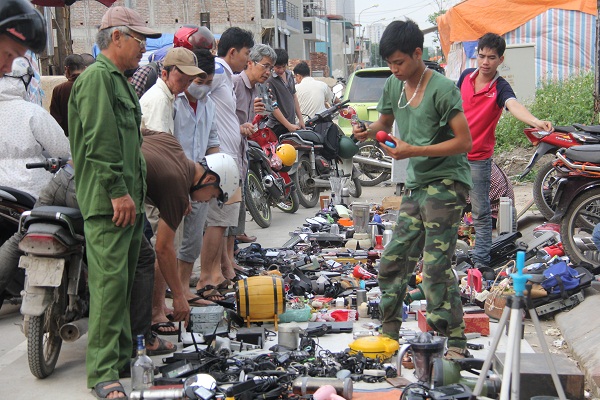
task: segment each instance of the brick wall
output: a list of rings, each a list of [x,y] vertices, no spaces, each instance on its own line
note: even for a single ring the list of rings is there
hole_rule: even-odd
[[[221,33],[230,26],[237,26],[252,31],[255,35],[255,40],[260,43],[260,14],[256,15],[258,8],[256,0],[132,0],[132,8],[136,9],[144,19],[152,27],[163,32],[174,33],[182,24],[191,24],[200,25],[200,12],[210,12],[210,28],[212,32],[217,34]],[[71,21],[73,40],[73,49],[74,53],[90,52],[95,39],[95,35],[100,24],[103,15],[107,8],[100,3],[92,0],[83,0],[75,3],[71,8]],[[114,5],[124,5],[124,0],[118,0]]]

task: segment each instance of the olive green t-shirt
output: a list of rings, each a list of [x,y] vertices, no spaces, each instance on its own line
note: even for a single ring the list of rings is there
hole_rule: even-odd
[[[460,92],[453,82],[437,72],[433,72],[432,76],[427,84],[422,101],[418,106],[414,107],[410,105],[403,109],[398,108],[398,101],[404,83],[393,75],[389,77],[385,84],[382,96],[376,109],[383,114],[393,114],[395,119],[400,139],[411,145],[418,146],[432,145],[446,141],[455,136],[448,123],[457,113],[463,111]],[[406,188],[411,189],[424,186],[432,182],[447,179],[464,183],[470,188],[472,184],[470,169],[465,153],[441,157],[411,157],[408,164]],[[408,99],[403,93],[400,106],[405,105]]]

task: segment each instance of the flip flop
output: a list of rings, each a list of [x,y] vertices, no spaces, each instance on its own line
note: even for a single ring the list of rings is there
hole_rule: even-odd
[[[223,307],[230,309],[235,309],[235,299],[231,298],[227,298],[222,294],[212,285],[207,285],[197,291],[196,293],[199,298],[213,302]],[[219,300],[215,300],[214,297],[219,297]]]
[[[92,392],[96,398],[100,399],[104,399],[108,398],[108,395],[114,392],[122,393],[126,396],[120,398],[123,399],[128,399],[127,395],[121,383],[117,380],[112,380],[114,381],[109,381],[101,382],[97,384],[92,388]],[[113,387],[108,387],[112,385],[116,385]]]
[[[146,348],[146,352],[148,356],[155,356],[169,354],[173,353],[177,350],[177,346],[173,344],[173,346],[171,349],[168,345],[168,343],[172,343],[167,341],[163,339],[158,336],[154,336],[154,340],[158,340],[158,346],[157,348],[152,350]]]
[[[170,321],[166,321],[168,322],[162,322],[156,323],[151,325],[151,331],[159,335],[178,335],[179,333],[179,329],[173,330],[162,330],[160,329],[169,328],[175,328],[175,324]]]
[[[197,290],[196,295],[201,299],[207,300],[212,302],[221,301],[225,299],[225,298],[214,285],[206,285],[202,288]],[[219,299],[214,299],[212,298],[216,297]]]
[[[187,300],[190,307],[204,307],[216,304],[212,301],[199,296],[198,296],[191,299]],[[196,303],[200,300],[210,301],[210,304],[208,304]]]

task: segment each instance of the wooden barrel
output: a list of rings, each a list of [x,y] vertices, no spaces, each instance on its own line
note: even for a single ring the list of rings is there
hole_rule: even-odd
[[[246,278],[237,282],[236,293],[237,311],[243,318],[255,321],[258,320],[271,320],[278,315],[285,312],[285,294],[283,280],[281,277],[270,275],[272,276],[255,276]]]

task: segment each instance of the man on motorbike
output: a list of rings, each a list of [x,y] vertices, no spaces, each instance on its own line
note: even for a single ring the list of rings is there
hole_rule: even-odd
[[[8,186],[25,192],[37,198],[41,190],[51,180],[51,174],[39,169],[26,169],[26,163],[41,162],[47,159],[43,152],[53,157],[61,157],[67,159],[70,153],[69,143],[62,129],[50,114],[42,107],[26,100],[28,86],[35,73],[26,58],[17,58],[13,63],[12,71],[0,78],[0,116],[3,126],[3,132],[0,136],[0,186]]]
[[[509,83],[499,75],[497,70],[504,60],[503,54],[506,46],[505,40],[497,34],[487,33],[479,39],[477,50],[477,60],[478,68],[467,69],[462,73],[457,85],[460,89],[464,110],[472,137],[473,146],[468,156],[473,182],[473,187],[469,193],[472,206],[473,222],[477,237],[472,257],[476,267],[488,267],[490,260],[490,254],[492,238],[492,221],[489,196],[492,167],[492,156],[494,151],[496,126],[504,108],[510,111],[516,118],[525,123],[542,130],[549,131],[553,130],[551,122],[538,120],[522,105],[518,101]]]
[[[296,93],[295,82],[292,72],[288,70],[288,52],[284,49],[275,49],[277,59],[271,75],[267,81],[267,83],[277,102],[278,106],[269,117],[267,126],[272,129],[278,137],[283,134],[305,128],[304,121]],[[298,121],[296,124],[296,117]]]
[[[311,118],[320,112],[330,107],[333,102],[333,93],[326,83],[315,79],[310,76],[310,68],[306,62],[302,61],[295,66],[293,70],[296,81],[296,90],[301,112],[305,119]]]
[[[46,45],[47,36],[45,20],[42,16],[31,4],[28,0],[4,0],[0,6],[0,74],[8,73],[12,70],[13,60],[18,57],[23,57],[28,48],[34,52],[39,53],[43,51]]]

